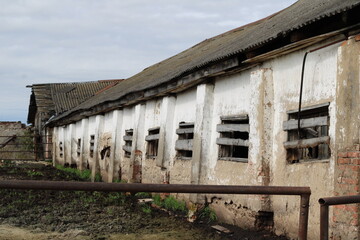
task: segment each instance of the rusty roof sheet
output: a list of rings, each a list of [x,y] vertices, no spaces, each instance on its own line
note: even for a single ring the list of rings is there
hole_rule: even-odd
[[[151,66],[145,69],[141,72],[118,84],[114,87],[106,91],[101,93],[82,104],[58,117],[54,118],[53,122],[66,117],[75,112],[87,110],[102,103],[115,101],[120,99],[130,93],[148,89],[162,84],[182,76],[207,65],[227,58],[248,50],[268,43],[275,39],[284,35],[290,32],[327,17],[335,15],[353,8],[360,5],[360,0],[300,0],[289,7],[281,11],[270,16],[250,24],[232,30],[206,40],[176,55]]]
[[[65,112],[77,106],[95,95],[95,94],[103,89],[107,89],[113,86],[122,81],[122,79],[117,79],[115,80],[105,80],[85,82],[63,83],[57,83],[35,84],[27,87],[31,87],[33,93],[31,97],[28,118],[28,122],[31,123],[35,116],[35,111],[45,113],[46,117],[48,118],[52,115],[57,115]]]

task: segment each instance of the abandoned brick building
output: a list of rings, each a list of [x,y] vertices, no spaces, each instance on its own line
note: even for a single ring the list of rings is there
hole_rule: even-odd
[[[46,131],[52,133],[53,163],[75,165],[80,169],[91,168],[93,173],[101,173],[103,180],[109,182],[119,179],[130,182],[162,183],[285,186],[310,186],[312,191],[309,220],[309,239],[315,239],[319,234],[319,207],[317,201],[320,197],[339,195],[359,194],[359,179],[360,153],[359,149],[360,103],[360,0],[300,0],[289,7],[264,19],[232,30],[204,41],[174,56],[156,64],[102,92],[62,112],[53,112],[54,117],[46,119]],[[206,194],[206,198],[221,220],[244,227],[256,228],[256,220],[265,214],[274,232],[296,238],[299,204],[295,196],[247,196]],[[359,211],[357,206],[353,208],[335,208],[331,210],[330,233],[334,238],[351,239],[358,237],[359,227]],[[205,195],[178,194],[177,197],[196,202],[205,201]]]

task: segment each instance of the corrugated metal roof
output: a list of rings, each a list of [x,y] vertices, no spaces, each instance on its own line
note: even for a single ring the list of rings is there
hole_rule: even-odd
[[[45,113],[45,118],[48,118],[54,114],[58,115],[71,109],[75,107],[92,97],[98,92],[105,88],[107,88],[110,86],[114,86],[118,83],[124,79],[117,79],[115,80],[106,80],[85,82],[65,83],[58,83],[36,84],[27,87],[32,87],[32,93],[29,110],[28,121],[29,123],[33,123],[33,119],[35,118],[35,111]]]
[[[267,43],[290,32],[327,17],[343,12],[356,6],[360,5],[360,0],[300,0],[286,9],[261,20],[227,32],[204,41],[178,54],[143,70],[143,71],[120,83],[116,86],[90,99],[84,103],[62,115],[53,119],[54,122],[69,115],[73,112],[86,110],[103,103],[115,101],[120,99],[130,93],[148,89],[157,86],[214,62],[233,56],[253,48]]]

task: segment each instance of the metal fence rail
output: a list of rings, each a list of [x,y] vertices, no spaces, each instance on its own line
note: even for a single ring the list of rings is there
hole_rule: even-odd
[[[328,240],[329,236],[329,206],[336,205],[360,203],[360,195],[354,195],[350,196],[345,196],[331,197],[321,198],[318,200],[320,205],[320,239],[323,240]]]
[[[47,181],[10,180],[12,181],[0,181],[0,188],[7,189],[21,189],[25,190],[29,189],[36,190],[57,190],[61,191],[65,190],[82,191],[94,191],[117,192],[146,192],[169,193],[196,193],[239,194],[268,195],[296,195],[300,196],[299,228],[298,232],[300,240],[307,240],[309,202],[311,191],[309,187],[268,186],[248,186],[226,185],[201,185],[179,184],[161,184],[121,183],[101,183],[79,182]]]

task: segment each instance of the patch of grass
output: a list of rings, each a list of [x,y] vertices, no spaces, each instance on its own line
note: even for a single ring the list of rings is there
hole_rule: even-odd
[[[164,199],[164,208],[165,208],[172,211],[176,211],[185,212],[187,211],[186,204],[184,201],[179,201],[172,196],[170,196]]]
[[[143,205],[141,209],[144,213],[148,214],[151,214],[152,213],[152,209],[149,205],[145,205],[144,206]]]
[[[151,194],[147,192],[139,192],[135,194],[135,197],[140,198],[150,198],[151,196]]]
[[[154,205],[155,204],[166,209],[171,211],[178,212],[186,213],[188,209],[187,209],[185,201],[180,201],[175,198],[176,197],[171,196],[164,198],[166,199],[161,199],[161,196],[157,194],[153,197],[154,201]]]
[[[95,182],[102,182],[102,178],[100,173],[96,173],[95,178]],[[90,179],[91,177],[91,171],[90,173]],[[89,169],[88,171],[90,171]]]
[[[157,206],[163,207],[163,204],[161,198],[159,194],[157,194],[153,196],[154,204],[159,205]]]
[[[91,170],[87,169],[80,171],[79,169],[73,168],[65,167],[61,165],[57,164],[56,167],[57,169],[65,172],[68,173],[75,175],[84,180],[88,180],[87,181],[91,180]],[[95,179],[96,182],[100,182],[101,180],[101,176],[100,174],[96,174]]]
[[[198,215],[198,219],[209,223],[217,220],[217,216],[215,212],[208,206],[203,207],[205,208],[200,209]]]
[[[127,183],[127,181],[125,180],[120,179],[116,179],[112,182],[117,183]]]
[[[26,172],[29,177],[42,176],[44,176],[44,174],[40,172],[33,170],[29,170]]]

